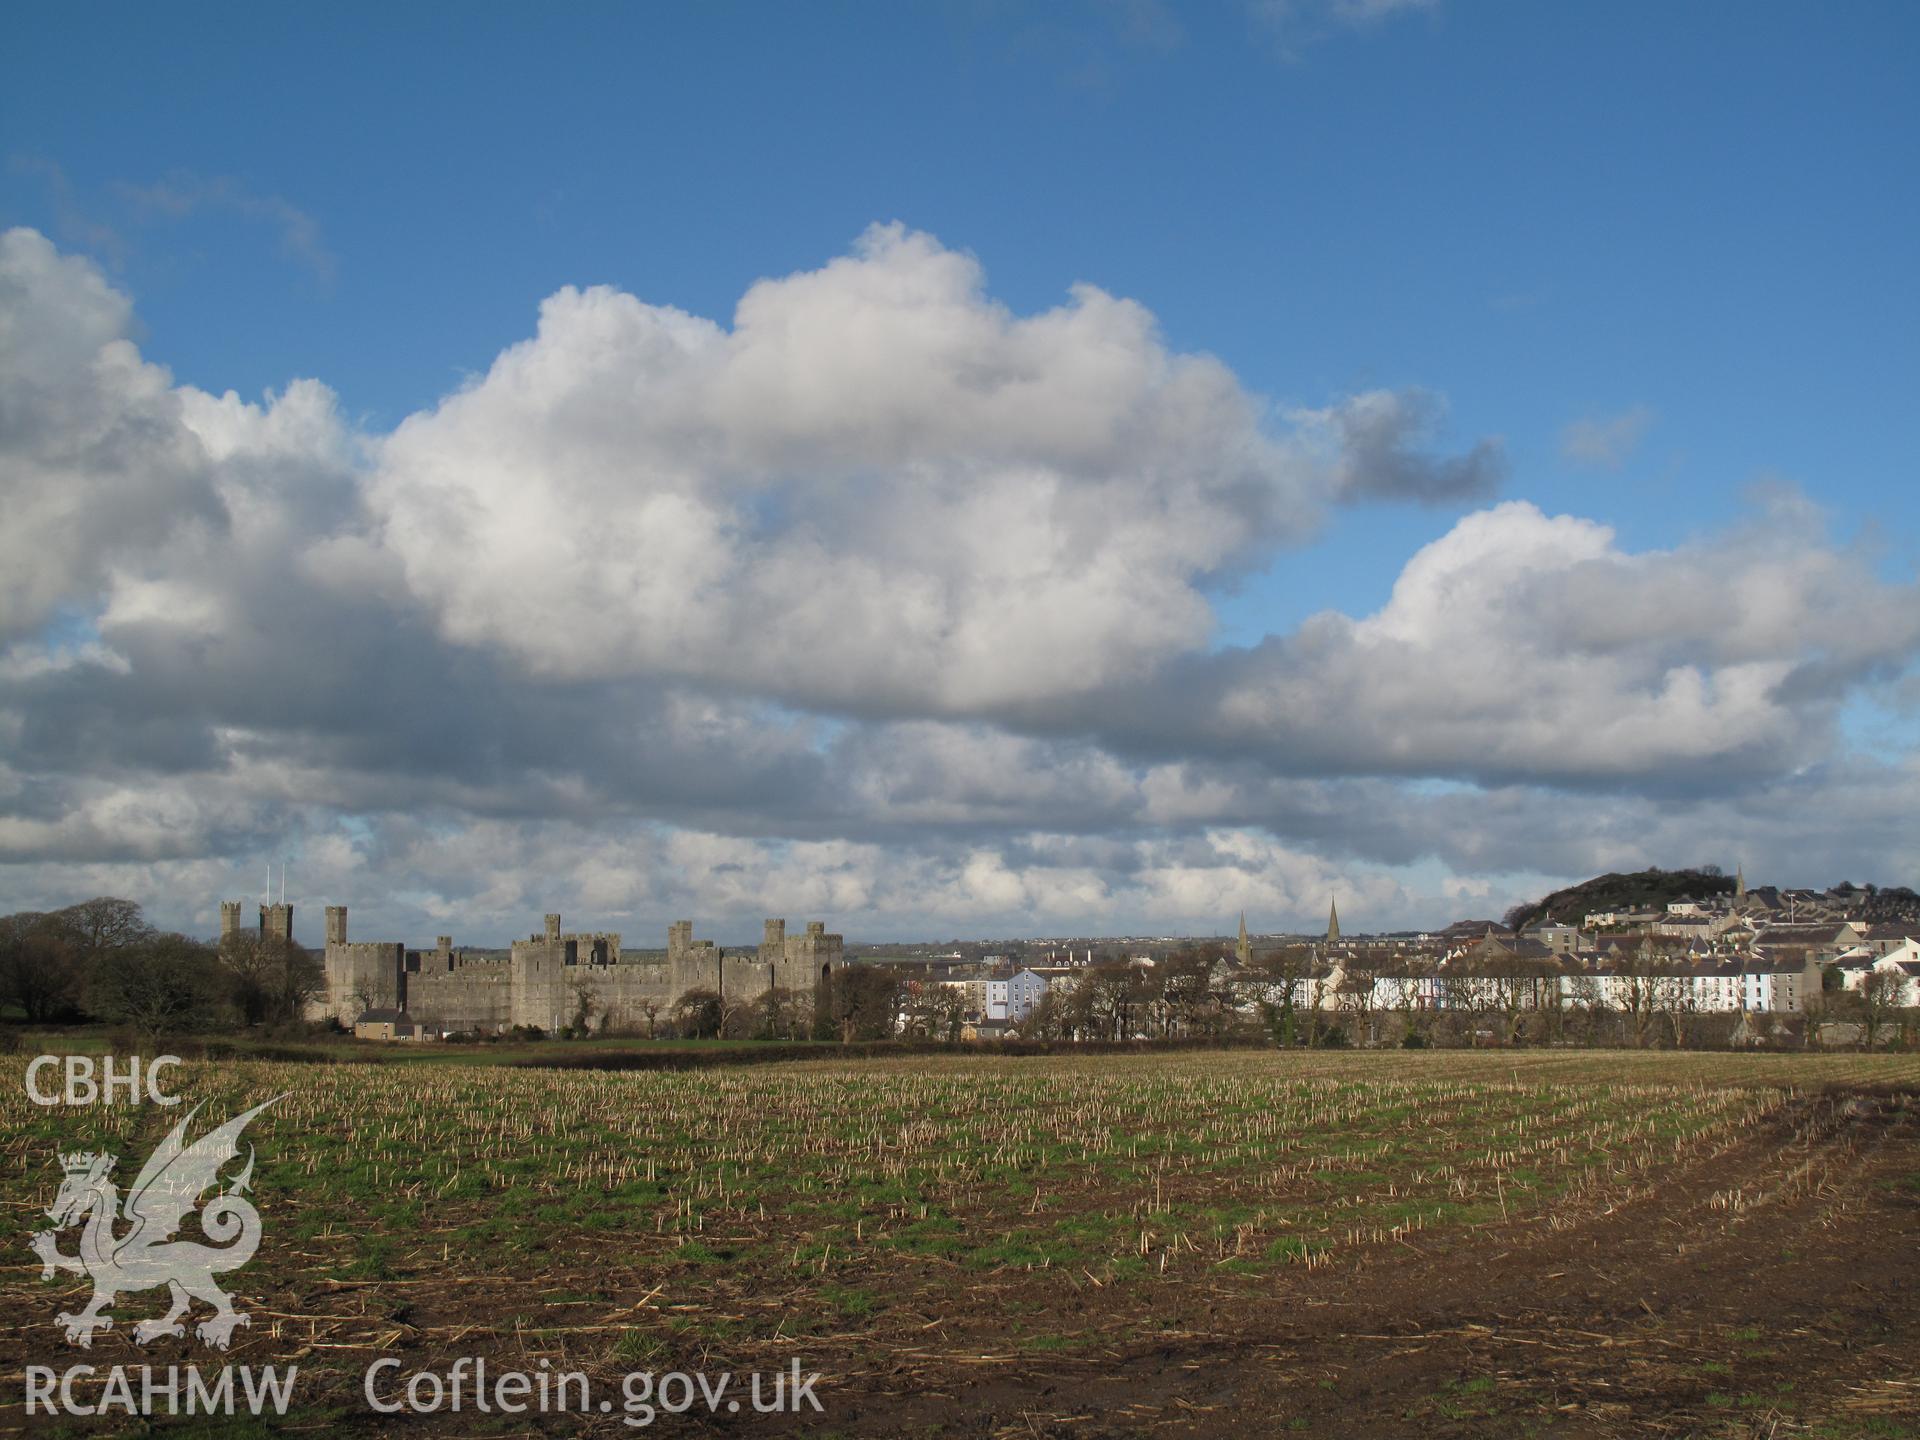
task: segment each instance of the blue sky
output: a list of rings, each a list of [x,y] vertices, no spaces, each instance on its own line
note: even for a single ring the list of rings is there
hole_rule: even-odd
[[[533,306],[560,284],[612,283],[654,301],[722,318],[749,281],[818,265],[872,221],[900,219],[981,257],[995,295],[1021,312],[1052,305],[1078,279],[1149,304],[1175,346],[1220,354],[1258,394],[1311,404],[1348,389],[1419,382],[1445,389],[1459,432],[1507,435],[1523,490],[1546,505],[1595,503],[1637,543],[1726,518],[1740,485],[1774,471],[1910,531],[1917,511],[1908,426],[1920,284],[1909,258],[1920,235],[1920,17],[1908,6],[1435,4],[1351,26],[1314,13],[1277,30],[1247,6],[1049,6],[970,4],[579,6],[534,24],[515,7],[45,7],[16,13],[4,68],[5,214],[59,234],[57,198],[37,162],[59,165],[79,210],[124,239],[117,266],[161,355],[183,381],[248,394],[318,374],[376,426],[432,401],[527,330]],[[209,202],[187,219],[139,218],[115,191],[185,177],[283,201],[313,219],[327,274],[285,253],[275,225]],[[1597,483],[1559,458],[1565,424],[1637,405],[1658,413],[1633,464]],[[1351,528],[1403,543],[1420,528],[1366,515]]]
[[[252,401],[317,376],[353,432],[378,438],[480,374],[533,331],[540,302],[564,286],[601,285],[724,323],[753,281],[821,268],[875,223],[897,221],[979,261],[987,295],[1022,317],[1061,304],[1077,281],[1146,306],[1168,351],[1215,355],[1275,423],[1362,392],[1422,390],[1445,401],[1426,443],[1447,454],[1498,436],[1506,461],[1498,496],[1334,506],[1231,583],[1194,578],[1214,603],[1213,647],[1252,645],[1326,609],[1360,617],[1380,607],[1409,558],[1492,498],[1515,498],[1612,527],[1623,552],[1734,544],[1755,484],[1797,486],[1880,583],[1909,584],[1920,520],[1912,408],[1920,368],[1919,13],[1912,5],[1393,3],[1011,5],[981,2],[916,5],[51,7],[15,10],[0,67],[0,226],[31,227],[132,299],[139,350],[182,385]],[[1915,731],[1899,705],[1880,695],[1849,698],[1839,727],[1896,764]]]

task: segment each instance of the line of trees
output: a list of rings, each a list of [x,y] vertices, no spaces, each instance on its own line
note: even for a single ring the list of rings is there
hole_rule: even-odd
[[[152,927],[134,901],[103,895],[51,912],[22,912],[0,917],[0,1006],[30,1025],[102,1021],[128,1026],[146,1035],[244,1027],[277,1028],[300,1024],[306,1003],[324,984],[323,967],[309,951],[274,937],[245,933],[216,945]]]
[[[1143,1036],[1151,1038],[1220,1038],[1241,1022],[1230,998],[1216,987],[1216,973],[1226,957],[1224,947],[1209,944],[1181,948],[1150,968],[1112,959],[1090,966],[1071,989],[1048,991],[1020,1026],[1023,1036],[1039,1039],[1125,1040]]]
[[[1018,1028],[1023,1038],[1053,1040],[1212,1039],[1264,1037],[1280,1047],[1385,1043],[1411,1046],[1560,1044],[1686,1047],[1725,1045],[1740,1020],[1739,1011],[1709,1007],[1670,956],[1652,951],[1615,960],[1610,984],[1595,975],[1569,972],[1558,960],[1499,953],[1410,973],[1406,956],[1362,947],[1342,952],[1336,971],[1303,945],[1257,953],[1246,968],[1229,963],[1224,945],[1190,946],[1151,968],[1109,959],[1086,968],[1068,990],[1050,990]],[[1857,1022],[1869,1049],[1886,1040],[1911,1045],[1920,1022],[1913,986],[1897,971],[1875,971],[1858,991],[1840,989],[1840,971],[1828,967],[1805,1015],[1749,1014],[1749,1034],[1782,1037],[1791,1029],[1810,1042],[1810,1024],[1835,1019]],[[935,1038],[958,1038],[958,996],[948,987],[928,987],[918,1028],[910,1010],[907,1031]]]
[[[1216,943],[1182,947],[1153,966],[1134,965],[1118,958],[1104,958],[1084,970],[1071,988],[1049,990],[1018,1028],[1023,1038],[1115,1041],[1142,1038],[1205,1041],[1261,1033],[1280,1046],[1346,1043],[1347,1033],[1330,1006],[1334,990],[1307,946],[1287,947],[1257,954],[1245,970],[1230,966],[1227,947]],[[1352,1003],[1365,1006],[1365,993],[1356,988]]]

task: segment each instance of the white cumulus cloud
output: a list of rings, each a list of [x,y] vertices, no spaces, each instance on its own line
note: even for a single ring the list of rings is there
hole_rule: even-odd
[[[1019,707],[1143,676],[1161,660],[1203,644],[1213,617],[1202,590],[1210,576],[1259,563],[1312,530],[1331,495],[1444,497],[1483,491],[1499,457],[1486,443],[1457,461],[1422,455],[1435,398],[1377,391],[1278,436],[1263,422],[1264,408],[1217,359],[1169,350],[1143,306],[1079,284],[1062,307],[1019,318],[989,298],[976,260],[898,225],[871,228],[853,253],[816,270],[754,284],[728,328],[612,290],[562,291],[544,303],[537,336],[506,351],[475,385],[405,422],[383,446],[367,491],[387,544],[414,591],[456,643],[498,647],[538,675],[660,674],[755,689],[803,705],[956,715]]]
[[[1094,688],[1203,642],[1211,617],[1198,578],[1255,559],[1316,521],[1315,467],[1261,430],[1258,405],[1217,360],[1168,351],[1142,307],[1081,285],[1065,306],[1022,319],[987,298],[975,260],[892,225],[869,230],[853,256],[748,290],[729,329],[607,289],[560,292],[543,305],[538,335],[504,353],[480,382],[402,425],[383,447],[368,490],[388,547],[452,641],[501,647],[536,674],[578,676],[651,672],[746,686],[804,703],[957,713]]]
[[[1294,632],[1204,666],[1203,677],[1219,680],[1215,726],[1226,743],[1310,770],[1455,776],[1480,780],[1637,781],[1650,785],[1724,783],[1733,775],[1762,776],[1825,757],[1840,708],[1857,684],[1898,673],[1920,646],[1920,584],[1882,582],[1867,555],[1826,544],[1802,506],[1764,510],[1738,536],[1661,552],[1627,553],[1605,525],[1514,501],[1466,517],[1407,562],[1385,607],[1363,619],[1323,612]]]
[[[122,565],[138,568],[154,561],[154,553],[185,528],[220,525],[224,519],[207,457],[181,419],[181,402],[165,370],[144,361],[128,338],[132,306],[87,260],[61,255],[37,232],[17,228],[0,235],[0,512],[0,635],[28,630],[64,603],[88,601]]]

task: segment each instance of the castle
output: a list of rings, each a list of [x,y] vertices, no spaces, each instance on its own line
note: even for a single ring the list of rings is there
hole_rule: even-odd
[[[325,989],[308,1004],[308,1019],[333,1019],[350,1028],[367,1011],[396,1011],[424,1029],[443,1032],[501,1032],[520,1025],[552,1031],[571,1026],[625,1030],[648,1029],[690,991],[711,991],[725,1003],[756,1004],[775,997],[814,1001],[843,961],[843,936],[826,933],[823,922],[809,922],[802,934],[788,935],[783,919],[767,919],[757,949],[728,951],[694,937],[691,920],[671,924],[665,957],[623,958],[619,932],[562,932],[560,914],[546,914],[544,931],[513,942],[507,958],[466,956],[443,934],[431,951],[409,950],[402,942],[350,942],[347,933],[347,906],[326,907],[324,964]],[[261,905],[260,933],[292,943],[292,906]],[[241,902],[221,902],[222,939],[240,931]]]

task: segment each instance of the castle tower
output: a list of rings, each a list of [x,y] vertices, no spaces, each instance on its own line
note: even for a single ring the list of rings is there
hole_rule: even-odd
[[[760,947],[759,958],[763,963],[774,964],[785,957],[785,919],[767,918],[763,925],[763,940]]]
[[[348,907],[344,905],[330,905],[325,908],[325,942],[330,945],[347,943],[347,927]]]
[[[293,936],[293,906],[284,902],[276,904],[262,905],[259,912],[260,935],[264,938],[269,938],[291,943]]]
[[[548,945],[557,945],[560,939],[561,931],[561,915],[556,912],[545,914],[545,937]]]
[[[1244,909],[1240,913],[1239,928],[1236,949],[1236,957],[1239,964],[1244,967],[1250,964],[1251,953]]]
[[[1330,943],[1338,941],[1341,937],[1341,933],[1337,910],[1337,901],[1330,900],[1330,909],[1326,940]]]
[[[242,901],[221,901],[220,906],[220,935],[222,942],[238,935],[241,929]]]
[[[833,973],[841,967],[844,952],[842,935],[826,933],[824,921],[806,921],[803,933],[785,937],[782,954],[774,966],[774,984],[797,993],[819,995]]]
[[[442,956],[447,956],[451,954],[453,946],[452,936],[448,935],[436,936],[436,953]]]

